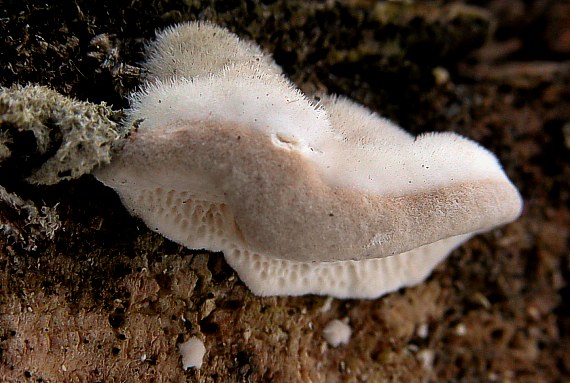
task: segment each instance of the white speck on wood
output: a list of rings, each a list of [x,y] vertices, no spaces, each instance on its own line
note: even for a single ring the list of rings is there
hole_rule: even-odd
[[[203,357],[206,351],[204,344],[201,340],[196,337],[192,337],[187,341],[179,345],[179,348],[182,359],[182,366],[184,370],[186,370],[193,367],[200,370],[203,361]]]
[[[330,346],[337,347],[340,345],[345,345],[349,342],[352,332],[351,327],[346,323],[337,319],[335,319],[330,322],[326,326],[323,331],[323,336]]]

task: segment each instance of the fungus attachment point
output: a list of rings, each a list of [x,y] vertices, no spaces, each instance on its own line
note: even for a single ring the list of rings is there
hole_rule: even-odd
[[[387,120],[344,98],[322,96],[317,106],[287,80],[273,60],[256,46],[208,23],[186,23],[165,30],[149,45],[148,78],[142,90],[134,93],[128,123],[142,121],[110,163],[96,172],[97,178],[118,192],[124,204],[151,228],[190,248],[223,252],[227,260],[253,292],[260,295],[299,295],[312,293],[343,297],[374,297],[421,282],[441,260],[470,236],[516,219],[522,207],[520,195],[504,173],[495,156],[472,141],[452,133],[432,133],[414,137]]]

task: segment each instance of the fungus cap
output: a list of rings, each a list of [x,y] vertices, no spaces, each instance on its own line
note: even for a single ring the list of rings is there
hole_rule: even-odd
[[[220,72],[225,66],[233,64],[245,64],[249,66],[263,66],[267,73],[281,74],[281,68],[256,45],[248,41],[242,40],[235,34],[230,33],[225,29],[213,24],[198,22],[174,25],[158,33],[156,39],[146,47],[148,60],[144,64],[149,73],[148,80],[166,80],[174,78],[192,78]]]
[[[494,156],[476,143],[452,133],[431,133],[414,138],[399,127],[344,98],[323,96],[318,106],[293,86],[258,48],[221,29],[196,23],[179,26],[159,35],[158,42],[150,46],[150,81],[134,95],[129,121],[142,120],[110,165],[99,170],[96,177],[119,193],[124,204],[154,230],[187,247],[221,251],[249,287],[259,295],[326,294],[341,297],[374,297],[423,280],[448,253],[471,235],[514,220],[520,214],[521,198]],[[217,32],[204,39],[204,30]]]

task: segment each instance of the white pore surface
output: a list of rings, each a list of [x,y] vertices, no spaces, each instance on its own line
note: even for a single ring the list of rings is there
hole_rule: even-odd
[[[212,251],[222,251],[233,248],[233,243],[241,243],[240,239],[235,237],[234,218],[229,207],[222,203],[195,199],[194,193],[154,188],[152,189],[140,190],[130,193],[126,190],[121,191],[122,199],[126,205],[134,209],[136,215],[143,217],[149,222],[159,222],[160,228],[150,226],[154,230],[166,235],[169,239],[195,249],[203,248]]]
[[[433,269],[457,247],[473,235],[467,234],[448,238],[426,245],[398,255],[383,258],[352,261],[342,261],[317,263],[313,262],[301,262],[276,259],[239,248],[224,251],[225,258],[254,294],[262,296],[285,295],[292,296],[310,294],[327,295],[339,298],[376,298],[404,287],[412,286],[422,282],[430,275]]]
[[[301,262],[275,258],[248,250],[240,238],[235,236],[233,215],[229,207],[222,203],[216,203],[194,199],[190,193],[157,188],[145,191],[137,191],[129,194],[125,189],[121,194],[125,204],[132,207],[140,206],[148,210],[135,212],[140,216],[154,216],[153,221],[160,222],[160,232],[165,233],[169,239],[196,249],[204,248],[213,251],[221,251],[229,264],[253,293],[260,296],[292,296],[310,294],[326,295],[338,298],[364,298],[373,299],[402,288],[415,285],[425,280],[436,266],[453,250],[473,235],[468,234],[447,238],[398,255],[375,259],[328,262]]]
[[[193,367],[197,369],[201,368],[203,361],[203,357],[206,351],[204,344],[201,340],[196,337],[192,337],[187,341],[179,345],[179,349],[181,356],[183,369],[186,370]]]
[[[329,345],[333,347],[337,347],[340,345],[346,345],[349,341],[352,334],[352,330],[350,326],[346,323],[338,319],[334,319],[327,324],[323,330],[323,336]]]

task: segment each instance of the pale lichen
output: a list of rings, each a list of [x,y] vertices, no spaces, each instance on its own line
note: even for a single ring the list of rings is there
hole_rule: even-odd
[[[97,165],[109,162],[112,143],[121,135],[116,123],[110,119],[113,112],[105,103],[95,104],[74,100],[46,87],[33,85],[25,86],[15,85],[9,88],[0,88],[0,126],[2,133],[0,140],[0,161],[18,153],[11,153],[10,144],[14,138],[26,132],[32,132],[35,140],[35,148],[26,148],[39,157],[54,152],[39,168],[34,170],[27,179],[30,183],[50,185],[63,180],[73,179],[90,172]]]
[[[37,249],[37,239],[53,239],[56,233],[61,226],[61,222],[57,213],[57,205],[52,207],[44,206],[38,209],[32,201],[27,201],[13,193],[9,193],[4,187],[0,186],[0,232],[13,241],[20,244],[24,250],[29,251]]]

